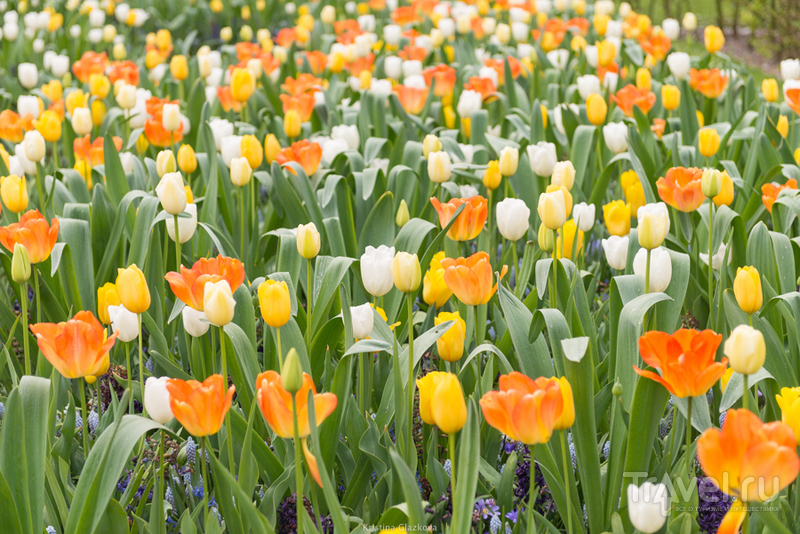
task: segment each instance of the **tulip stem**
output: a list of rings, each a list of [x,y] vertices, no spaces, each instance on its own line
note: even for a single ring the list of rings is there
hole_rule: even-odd
[[[208,474],[208,468],[206,460],[207,439],[205,436],[201,438],[201,451],[200,462],[202,467],[203,487],[203,500],[200,502],[203,509],[204,524],[207,523],[208,517],[208,506],[207,504],[209,499],[210,485],[210,480]]]
[[[244,207],[244,186],[239,188],[238,194],[240,227],[240,253],[243,261],[245,257],[245,216],[246,218]]]
[[[29,345],[28,316],[27,307],[28,303],[27,286],[27,282],[20,284],[20,294],[21,316],[23,327],[24,356],[25,358],[25,375],[31,375],[31,367]]]
[[[163,506],[163,502],[165,493],[165,472],[164,451],[165,433],[162,428],[161,435],[159,445],[159,454],[160,466],[159,470],[160,490],[157,501],[157,506]]]
[[[235,466],[232,441],[233,437],[229,411],[225,414],[225,423],[227,436],[226,440],[229,459],[229,469],[232,475],[235,473]],[[222,326],[219,326],[221,353],[221,364],[224,389],[227,389],[228,377],[227,373],[226,352],[226,337]]]
[[[646,256],[646,264],[644,286],[644,292],[645,294],[649,293],[650,281],[651,254],[651,249],[647,249]],[[643,330],[644,332],[648,331],[648,314],[647,309],[643,316]]]
[[[408,402],[408,454],[411,455],[410,451],[414,451],[413,424],[414,394],[414,355],[413,344],[414,340],[413,321],[413,293],[407,293],[408,329]]]
[[[41,323],[41,311],[40,294],[38,276],[38,269],[36,264],[32,264],[32,272],[34,280],[34,290],[36,298],[36,309],[37,323]],[[23,296],[27,299],[27,294]],[[752,316],[751,318],[751,325],[752,323]]]
[[[742,403],[743,409],[748,410],[749,408],[749,394],[748,379],[748,375],[744,373],[743,378],[743,392]]]
[[[687,416],[686,423],[687,421],[686,438],[686,453],[687,483],[691,484],[691,465],[692,459],[691,454],[692,432],[692,413],[693,397],[687,397]]]
[[[142,416],[146,416],[146,409],[144,405],[144,401],[145,381],[144,374],[145,368],[143,362],[142,329],[142,315],[138,313],[139,331],[138,341],[139,353],[139,361],[140,381],[141,385],[142,405]]]
[[[567,524],[567,534],[572,534],[572,523],[571,494],[569,480],[569,474],[567,460],[567,449],[566,430],[562,430],[560,434],[562,453],[562,457],[564,473],[564,483],[566,504]]]
[[[708,293],[709,311],[710,317],[709,322],[710,326],[714,324],[713,318],[714,314],[713,297],[713,208],[714,204],[712,199],[709,197],[709,222],[708,220],[709,233],[708,274]]]
[[[513,267],[513,271],[515,278],[515,291],[518,298],[521,298],[520,283],[519,270],[520,272],[519,260],[518,256],[517,243],[516,241],[509,241],[510,246],[512,250],[513,261],[514,263]]]
[[[557,287],[557,262],[558,260],[556,251],[557,247],[554,247],[552,254],[553,277],[552,278],[552,288],[550,296],[550,307],[556,310],[557,306],[557,293],[556,295]]]
[[[292,394],[292,406],[294,437],[295,461],[296,497],[296,508],[297,530],[297,534],[303,534],[303,478],[301,459],[302,457],[301,445],[299,435],[299,430],[297,410],[297,404],[296,395]]]
[[[131,362],[130,347],[128,342],[124,342],[124,348],[126,356],[127,376],[127,386],[130,393],[128,411],[129,414],[133,414],[134,405],[134,401],[132,387],[132,369]]]
[[[529,462],[529,489],[527,513],[528,518],[527,525],[527,532],[531,534],[536,532],[536,527],[534,522],[533,509],[535,503],[535,499],[534,495],[535,491],[535,472],[534,449],[534,445],[530,445],[529,448],[530,455]]]
[[[37,167],[36,180],[37,193],[40,207],[43,216],[45,212],[46,207],[41,174],[39,163],[37,163],[36,166]]]
[[[311,327],[312,307],[312,296],[313,292],[312,287],[312,266],[311,259],[307,259],[307,284],[306,288],[307,296],[306,294],[307,304],[306,309],[307,321],[305,335],[306,339],[306,343],[309,353],[311,348],[310,344],[311,340],[311,336],[310,331]]]
[[[456,472],[455,453],[456,449],[455,438],[455,432],[448,434],[448,444],[450,460],[451,496],[452,509],[456,510]]]
[[[277,353],[279,364],[279,369],[281,376],[283,373],[283,358],[281,346],[281,341],[280,326],[276,330],[276,337]],[[266,327],[266,322],[265,325]]]
[[[181,245],[179,227],[179,218],[177,214],[174,217],[175,241],[176,255],[176,272],[180,273],[181,271],[180,267],[182,263],[181,260]]]
[[[84,453],[84,458],[87,459],[89,455],[90,447],[89,449],[88,424],[88,419],[86,398],[85,394],[83,380],[78,379],[79,390],[82,409],[82,430]]]

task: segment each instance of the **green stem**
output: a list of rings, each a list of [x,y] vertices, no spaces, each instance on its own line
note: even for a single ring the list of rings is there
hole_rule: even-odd
[[[178,215],[174,215],[175,244],[176,254],[176,272],[180,273],[181,261],[181,244],[180,240]]]
[[[39,285],[38,274],[38,269],[35,263],[31,266],[33,267],[32,271],[34,280],[34,290],[36,298],[36,311],[37,323],[42,323],[41,314],[41,306]]]
[[[29,345],[28,318],[27,305],[28,305],[27,282],[20,284],[20,293],[21,315],[23,326],[24,353],[25,363],[25,375],[31,375],[31,367]]]
[[[307,285],[306,289],[307,293],[306,297],[307,299],[307,306],[306,310],[307,314],[307,321],[305,335],[307,348],[310,352],[310,345],[311,335],[310,335],[312,311],[312,296],[313,292],[312,287],[312,268],[311,259],[307,259]]]
[[[234,459],[232,438],[233,440],[232,429],[230,419],[230,410],[225,414],[226,437],[229,462],[229,469],[232,474],[236,473]],[[221,362],[223,382],[223,389],[227,390],[228,377],[227,373],[226,352],[226,340],[224,331],[222,326],[219,326],[221,353]]]
[[[513,270],[515,278],[515,290],[517,298],[521,297],[519,272],[520,270],[518,254],[517,245],[517,241],[509,241],[512,251],[514,265],[513,266]]]
[[[743,377],[743,390],[742,405],[745,410],[749,410],[749,396],[748,379],[748,375],[744,374]]]
[[[157,505],[161,507],[164,499],[165,491],[165,469],[164,450],[165,434],[162,429],[161,436],[159,446],[159,458],[160,460],[159,477],[161,483],[160,486],[160,492],[158,496]]]
[[[455,454],[456,450],[455,437],[455,433],[448,434],[448,444],[450,460],[451,488],[451,495],[452,509],[456,509],[456,471]]]
[[[279,365],[279,369],[281,376],[283,373],[283,359],[281,345],[281,341],[280,326],[276,330],[276,340],[278,357]]]
[[[294,431],[295,465],[296,495],[296,502],[297,534],[303,534],[303,477],[301,460],[302,456],[301,445],[299,435],[296,394],[292,393],[292,407]]]
[[[558,259],[555,247],[552,253],[552,261],[553,271],[552,284],[552,288],[550,296],[550,307],[556,310],[557,306],[557,263]]]
[[[566,503],[567,525],[567,533],[572,534],[572,521],[571,498],[571,494],[569,480],[569,470],[571,466],[567,463],[567,449],[566,430],[562,430],[560,433],[561,446],[562,450],[562,458],[564,473],[564,483]]]
[[[244,186],[240,187],[238,192],[240,228],[240,248],[242,260],[244,260],[245,256],[245,222],[244,199]]]
[[[78,379],[78,386],[82,408],[82,430],[84,453],[84,458],[88,458],[90,450],[89,445],[89,434],[86,398],[84,388],[84,384],[82,379]]]
[[[124,345],[124,349],[126,354],[127,378],[127,387],[130,393],[129,402],[128,413],[133,415],[133,403],[134,403],[132,387],[132,371],[130,350],[129,343],[125,341]]]
[[[45,215],[46,208],[41,173],[39,163],[36,164],[37,168],[36,181],[37,193],[39,202],[39,206],[43,215]]]
[[[143,357],[142,334],[143,330],[142,323],[142,316],[140,313],[138,316],[139,328],[138,344],[139,350],[139,362],[140,380],[142,400],[142,415],[146,417],[146,409],[144,406],[144,402],[145,380],[144,376],[145,368],[143,362]]]
[[[708,297],[710,318],[709,322],[710,326],[714,324],[713,319],[714,314],[713,299],[713,219],[713,208],[714,204],[712,199],[709,197],[709,241],[708,264]]]
[[[200,458],[203,480],[203,498],[201,505],[203,510],[204,524],[207,524],[208,516],[208,505],[210,489],[210,480],[208,474],[208,468],[206,460],[207,438],[205,436],[201,438],[201,454]]]
[[[533,509],[535,503],[535,499],[534,495],[535,491],[535,472],[534,449],[534,445],[530,445],[529,448],[530,453],[529,478],[529,489],[527,513],[527,530],[528,534],[532,534],[536,532],[536,527],[534,522]]]
[[[687,421],[686,438],[686,462],[687,482],[691,485],[691,469],[692,457],[691,453],[692,431],[692,408],[693,398],[688,396],[687,401],[688,406],[687,409],[687,416],[686,423]]]
[[[408,356],[409,360],[408,367],[408,436],[409,450],[413,450],[413,417],[414,395],[415,382],[414,379],[414,355],[413,344],[414,340],[413,323],[413,293],[407,293],[408,329]]]
[[[645,294],[649,293],[650,283],[651,250],[647,248],[646,259],[646,265],[644,286],[644,290]],[[648,311],[646,310],[643,316],[643,331],[648,331]]]

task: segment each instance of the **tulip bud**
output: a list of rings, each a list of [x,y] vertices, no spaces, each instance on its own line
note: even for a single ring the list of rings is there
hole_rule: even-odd
[[[451,176],[451,162],[448,152],[438,151],[436,152],[431,152],[428,157],[428,173],[430,180],[436,183],[443,183],[449,180]]]
[[[241,103],[246,102],[252,94],[255,88],[255,81],[251,72],[247,69],[239,68],[235,68],[231,77],[231,94],[234,100]]]
[[[662,104],[667,111],[672,111],[678,108],[680,104],[681,93],[677,86],[665,84],[661,86]]]
[[[466,330],[466,323],[460,316],[459,311],[453,313],[447,312],[440,312],[434,320],[435,326],[448,321],[453,321],[453,325],[446,331],[442,335],[437,341],[437,350],[440,358],[449,362],[454,362],[460,360],[463,355]]]
[[[627,256],[629,241],[628,236],[621,237],[619,236],[611,236],[607,239],[603,239],[602,244],[606,257],[606,259],[610,267],[621,271],[625,269],[627,264]]]
[[[169,422],[173,417],[172,411],[170,405],[170,396],[166,386],[168,377],[163,377],[157,378],[152,376],[147,378],[145,383],[144,398],[144,403],[147,414],[153,421],[163,425]]]
[[[246,186],[250,181],[253,174],[247,159],[243,157],[235,158],[231,159],[230,178],[232,183],[237,186]]]
[[[652,87],[652,76],[649,69],[643,67],[636,70],[636,86],[639,90],[644,91],[650,91]]]
[[[737,372],[744,375],[751,375],[757,372],[764,364],[766,351],[765,342],[763,335],[760,331],[748,325],[738,325],[731,333],[724,345],[724,354],[728,357],[730,366]]]
[[[701,186],[703,194],[708,198],[716,197],[720,192],[722,188],[722,173],[715,169],[704,169],[701,180]]]
[[[271,164],[275,159],[276,155],[280,152],[281,148],[280,143],[277,138],[274,134],[268,134],[265,140],[264,147],[265,156],[268,164],[272,165]]]
[[[190,175],[197,169],[197,159],[193,149],[189,144],[184,144],[179,149],[177,158],[178,166],[183,174]]]
[[[421,279],[421,270],[419,260],[416,254],[410,254],[406,252],[398,252],[395,256],[392,266],[392,274],[395,285],[400,292],[408,293],[416,291],[420,285]]]
[[[45,141],[41,133],[37,130],[32,130],[25,133],[24,139],[23,143],[24,143],[25,154],[28,160],[35,163],[43,161],[46,151]]]
[[[330,5],[327,5],[321,9],[320,17],[321,21],[325,24],[333,24],[336,18],[336,10],[334,6]]]
[[[618,381],[617,380],[612,388],[612,393],[613,395],[618,397],[622,395],[623,389],[622,384]]]
[[[217,326],[224,326],[231,322],[233,318],[236,301],[233,299],[230,284],[225,280],[221,280],[217,282],[206,282],[204,289],[203,307],[207,319],[213,324]]]
[[[174,153],[170,150],[163,150],[158,153],[156,163],[157,173],[161,179],[166,173],[174,173],[177,169]]]
[[[302,387],[303,383],[303,371],[299,356],[295,348],[291,348],[288,353],[283,365],[282,384],[284,390],[294,396]]]
[[[788,119],[786,115],[780,115],[779,119],[776,125],[776,129],[783,138],[786,138],[789,132],[789,124]]]
[[[645,534],[652,534],[659,531],[666,521],[669,511],[669,498],[665,484],[655,484],[646,481],[640,488],[633,484],[628,485],[628,512],[632,525],[641,532]]]
[[[304,259],[312,259],[318,255],[320,248],[320,235],[314,223],[310,222],[309,224],[305,225],[302,224],[297,227],[297,246],[298,252]]]
[[[423,156],[427,159],[429,158],[429,154],[433,152],[438,152],[442,150],[442,144],[438,137],[432,134],[428,134],[424,139],[423,144]]]
[[[705,27],[704,31],[705,45],[706,49],[709,53],[713,54],[722,49],[725,43],[725,38],[721,29],[716,26],[710,25]]]
[[[586,101],[586,106],[587,116],[589,120],[593,125],[597,126],[604,123],[607,115],[608,107],[606,101],[600,94],[594,93],[589,95]]]
[[[284,120],[284,132],[287,137],[291,139],[298,137],[300,135],[302,127],[302,122],[301,117],[298,111],[294,109],[290,109],[285,113]]]
[[[125,269],[119,269],[117,279],[115,283],[120,300],[126,309],[136,314],[141,314],[149,308],[151,301],[150,293],[144,273],[133,263],[132,265]]]
[[[127,309],[121,304],[114,306],[108,306],[108,313],[110,321],[110,325],[113,332],[118,332],[118,340],[125,342],[130,342],[136,339],[139,334],[138,316]]]
[[[78,136],[84,136],[89,134],[93,130],[92,112],[87,108],[81,107],[73,110],[72,114],[71,123],[73,129]]]
[[[350,310],[353,332],[354,339],[365,339],[369,337],[372,331],[374,319],[373,309],[368,302],[359,306],[351,307]]]
[[[179,81],[185,80],[188,76],[188,63],[186,57],[182,55],[176,55],[171,58],[170,64],[170,72],[175,79]]]
[[[184,329],[191,337],[198,338],[204,336],[210,327],[210,324],[203,311],[196,310],[186,305],[181,312]]]
[[[268,279],[260,284],[258,290],[258,298],[262,317],[268,325],[275,328],[279,328],[286,324],[291,317],[291,299],[288,287],[286,283]]]
[[[499,166],[500,172],[504,177],[509,177],[515,174],[518,168],[519,156],[519,149],[508,146],[501,150],[499,158]]]
[[[26,210],[28,205],[28,198],[26,178],[13,174],[4,178],[0,179],[0,197],[7,208],[14,213],[20,213]]]
[[[410,219],[410,215],[407,204],[404,199],[402,199],[398,208],[395,221],[397,226],[402,228]]]
[[[768,102],[777,102],[779,95],[779,89],[777,81],[773,78],[769,78],[762,81],[761,89],[765,99]]]
[[[543,224],[541,224],[538,231],[538,243],[541,250],[546,253],[550,253],[554,250],[556,241],[556,235],[554,231],[549,229]]]
[[[169,132],[176,132],[181,126],[180,108],[178,104],[173,104],[167,103],[163,105],[162,112],[162,127]]]
[[[568,191],[571,190],[574,184],[575,172],[573,164],[569,161],[562,162],[558,162],[554,165],[551,178],[551,186],[564,186]]]
[[[393,286],[392,265],[395,255],[395,248],[382,245],[377,248],[371,246],[367,246],[365,252],[360,259],[360,270],[363,284],[367,292],[371,295],[378,297],[387,294]]]
[[[538,207],[538,214],[543,223],[548,229],[555,230],[561,228],[566,220],[567,215],[566,210],[566,201],[564,195],[563,190],[559,189],[552,192],[541,193],[539,198]]]
[[[638,237],[639,243],[644,249],[651,250],[661,246],[665,238],[670,226],[668,212],[665,203],[661,202],[660,203],[648,204],[639,208],[637,216],[638,218]]]
[[[701,155],[707,158],[713,157],[717,152],[720,146],[720,142],[721,142],[719,134],[715,128],[705,128],[699,131],[699,147]]]
[[[489,190],[493,190],[498,188],[502,180],[502,175],[500,172],[498,160],[493,160],[488,163],[487,169],[484,171],[483,180],[484,186]]]
[[[668,287],[671,280],[672,272],[672,266],[670,254],[663,247],[655,248],[650,251],[649,280],[649,292],[663,292]],[[644,277],[647,270],[647,249],[643,248],[639,250],[634,258],[633,265],[634,274]]]
[[[245,135],[241,137],[240,144],[240,156],[246,159],[251,170],[256,170],[261,166],[264,155],[261,143],[258,140],[255,135]]]
[[[17,242],[14,246],[12,260],[12,278],[16,283],[21,284],[25,283],[30,278],[31,272],[31,266],[27,248],[23,245]]]
[[[182,175],[178,172],[170,172],[163,175],[159,183],[156,188],[156,193],[161,203],[164,210],[171,215],[179,215],[186,209],[187,201]],[[174,157],[171,164],[174,166]]]
[[[426,424],[435,425],[444,433],[451,434],[459,431],[466,424],[467,411],[462,388],[458,379],[455,374],[440,372],[432,372],[417,381],[420,399],[420,417]]]
[[[733,284],[734,294],[740,307],[745,313],[752,314],[760,310],[763,302],[762,286],[759,272],[755,267],[747,266],[743,268],[739,268]]]
[[[594,204],[587,204],[584,202],[576,204],[573,208],[573,218],[579,230],[585,233],[590,231],[594,225],[595,222],[596,208]]]
[[[514,242],[522,238],[527,234],[529,227],[530,210],[522,199],[506,198],[497,204],[496,216],[498,229],[504,238]]]

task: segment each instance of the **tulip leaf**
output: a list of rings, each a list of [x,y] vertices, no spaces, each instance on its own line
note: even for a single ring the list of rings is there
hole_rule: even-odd
[[[386,352],[391,354],[392,350],[392,345],[380,339],[363,339],[354,343],[343,355],[346,356],[353,354],[358,354],[378,352]]]
[[[521,371],[530,377],[535,378],[541,376],[553,376],[553,370],[552,361],[545,341],[541,336],[532,342],[528,341],[529,327],[533,320],[533,315],[526,306],[502,285],[498,285],[498,298],[507,322],[512,341],[519,363]]]
[[[725,388],[719,408],[721,414],[731,408],[743,395],[743,390],[744,376],[735,371],[731,376]],[[762,367],[755,373],[748,376],[748,387],[752,387],[763,380],[768,379],[775,380],[768,370]]]

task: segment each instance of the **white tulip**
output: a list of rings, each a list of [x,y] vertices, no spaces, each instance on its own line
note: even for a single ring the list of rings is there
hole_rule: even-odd
[[[616,8],[613,0],[598,0],[595,4],[594,9],[596,14],[600,14],[612,16]]]
[[[623,34],[623,25],[622,21],[609,20],[607,25],[605,37],[607,39],[620,39]],[[617,42],[616,50],[619,51],[621,50],[620,43]]]
[[[51,66],[51,71],[54,76],[58,77],[62,77],[69,71],[70,65],[69,57],[65,55],[57,55],[52,59]]]
[[[508,24],[504,23],[499,23],[501,24],[497,24],[494,35],[500,43],[505,44],[509,42],[511,37],[511,30]]]
[[[38,69],[35,64],[26,62],[18,65],[18,75],[21,85],[26,89],[33,89],[38,83]]]
[[[637,219],[641,220],[646,215],[652,215],[664,222],[665,229],[664,234],[669,234],[670,226],[669,212],[667,206],[664,202],[657,202],[646,204],[640,207],[637,212]]]
[[[473,112],[482,109],[482,96],[479,92],[471,90],[465,90],[461,92],[457,106],[457,110],[458,114],[462,119],[467,118],[471,118]]]
[[[438,151],[434,152],[431,152],[428,156],[427,166],[428,176],[431,181],[440,184],[448,181],[451,176],[451,162],[449,154],[444,151]]]
[[[536,12],[542,12],[547,14],[551,11],[552,5],[550,0],[535,0]]]
[[[475,196],[479,195],[479,191],[475,186],[467,184],[468,185],[459,185],[459,194],[461,198],[471,198]]]
[[[627,264],[627,257],[629,241],[628,236],[621,237],[619,236],[611,236],[607,239],[603,239],[602,244],[606,257],[606,259],[610,267],[621,271],[625,269]]]
[[[32,130],[25,133],[23,142],[26,158],[32,162],[37,163],[42,162],[44,159],[46,151],[45,141],[41,133],[37,130]]]
[[[129,175],[133,173],[134,163],[133,161],[134,157],[131,152],[121,152],[119,155],[123,170],[126,175]]]
[[[606,72],[603,79],[603,86],[607,91],[611,93],[615,92],[619,79],[619,74],[612,72]]]
[[[374,317],[372,308],[368,302],[359,306],[351,307],[350,310],[353,332],[354,339],[364,339],[370,336],[373,328]]]
[[[119,332],[118,339],[123,342],[130,342],[136,339],[139,334],[138,315],[129,311],[122,304],[114,306],[109,306],[108,311],[111,322],[111,328],[113,332]]]
[[[44,52],[43,59],[43,66],[45,70],[51,70],[52,63],[53,59],[57,56],[56,52],[52,50],[47,50],[49,51]]]
[[[105,24],[105,12],[101,9],[92,9],[89,13],[89,22],[92,27],[99,28]]]
[[[185,209],[187,205],[187,198],[181,173],[179,172],[171,172],[164,174],[156,188],[156,193],[161,203],[164,210],[171,215],[177,215],[182,213]]]
[[[568,161],[558,162],[554,165],[551,180],[551,185],[560,186],[564,186],[567,190],[571,190],[574,184],[575,170],[572,162]]]
[[[343,140],[347,143],[349,150],[358,150],[360,145],[360,138],[358,128],[356,125],[336,125],[331,130],[331,138],[335,140]]]
[[[33,51],[36,53],[42,53],[44,49],[45,45],[44,41],[42,39],[38,38],[34,40],[33,45]]]
[[[225,119],[215,118],[208,122],[214,136],[215,144],[217,151],[221,151],[222,145],[222,140],[233,135],[234,125]]]
[[[90,42],[94,44],[97,44],[101,42],[103,37],[103,30],[99,28],[93,28],[88,31],[87,37]],[[75,26],[72,27],[75,28]]]
[[[651,250],[649,277],[649,292],[662,292],[668,287],[671,280],[672,272],[671,256],[665,248],[660,247]],[[647,270],[647,250],[641,247],[634,258],[633,269],[635,274],[644,277]]]
[[[671,73],[676,79],[686,79],[689,74],[690,68],[690,55],[684,52],[672,52],[667,58],[667,63]]]
[[[394,46],[398,46],[402,35],[402,28],[399,26],[394,24],[390,24],[383,27],[383,33],[384,41],[388,44]]]
[[[182,318],[185,331],[191,336],[197,338],[204,336],[210,327],[210,323],[206,318],[205,313],[194,309],[189,306],[185,306],[182,311]]]
[[[443,38],[446,39],[455,35],[455,21],[451,18],[447,17],[439,20],[437,27],[441,31]]]
[[[388,293],[393,287],[393,279],[391,269],[395,254],[395,248],[382,245],[377,248],[368,245],[360,259],[360,265],[362,281],[368,293],[376,297],[382,296]]]
[[[726,250],[726,243],[721,243],[717,250],[712,257],[712,268],[715,270],[720,270],[723,261],[725,256]],[[708,263],[708,254],[700,252],[699,255],[701,261],[707,265]],[[727,264],[730,265],[732,259],[730,255],[728,257]]]
[[[688,32],[692,32],[696,30],[697,26],[697,19],[695,14],[691,12],[687,12],[684,16],[682,22],[683,28]]]
[[[361,30],[367,32],[374,32],[376,25],[376,20],[374,14],[366,14],[358,17],[358,23]]]
[[[577,85],[578,91],[582,99],[585,100],[593,93],[601,93],[601,86],[599,78],[596,75],[590,74],[582,76],[578,76],[577,81]]]
[[[222,156],[223,161],[229,169],[233,160],[241,156],[241,143],[242,137],[240,136],[230,135],[222,139],[220,152]]]
[[[548,177],[552,174],[557,161],[556,147],[554,143],[550,143],[545,141],[541,141],[535,145],[528,145],[527,152],[530,164],[533,172],[542,177]]]
[[[494,85],[497,86],[499,85],[498,81],[499,81],[497,72],[494,68],[486,66],[481,66],[478,72],[478,77],[483,78],[487,78],[491,79]]]
[[[652,534],[660,530],[665,523],[669,512],[670,499],[667,493],[667,487],[663,484],[654,484],[646,482],[640,487],[630,483],[627,490],[628,498],[628,512],[632,525],[644,534]]]
[[[511,23],[511,29],[512,35],[517,42],[523,43],[527,41],[530,35],[529,31],[529,27],[527,23],[523,22],[516,21]],[[565,53],[565,57],[568,53],[567,51],[562,49]]]
[[[246,157],[238,157],[240,158],[235,158],[231,161],[230,178],[232,183],[237,186],[242,187],[248,184],[252,177],[252,170]]]
[[[598,62],[598,51],[596,45],[587,45],[584,49],[584,53],[586,57],[587,62],[591,68],[597,68]]]
[[[15,155],[19,164],[22,168],[25,174],[31,175],[35,175],[37,172],[37,168],[36,163],[28,159],[25,150],[24,143],[20,143],[14,146],[14,151]]]
[[[385,75],[389,78],[397,80],[401,77],[402,73],[403,64],[403,60],[396,56],[387,56],[384,60],[384,69]]]
[[[162,112],[162,127],[169,132],[175,132],[181,127],[180,108],[178,104],[167,103],[163,105]]]
[[[498,229],[504,238],[514,242],[524,237],[527,233],[529,229],[530,210],[523,200],[515,198],[506,198],[497,204],[496,217]]]
[[[136,95],[137,87],[122,81],[116,95],[116,100],[122,109],[128,110],[133,109],[136,105],[137,99]]]
[[[232,296],[232,292],[229,283],[225,280],[221,280],[217,282],[206,282],[204,288],[204,299],[203,303],[205,316],[211,323],[217,326],[223,326],[229,323],[233,319],[236,301]]]
[[[22,95],[18,97],[17,108],[19,115],[23,117],[30,114],[34,120],[38,118],[40,113],[39,100],[38,96],[28,95]]]
[[[91,112],[88,108],[81,107],[73,110],[72,115],[71,124],[73,129],[78,136],[84,136],[89,134],[93,128],[93,124]]]
[[[187,203],[186,207],[183,213],[189,215],[189,217],[178,217],[178,230],[181,244],[182,244],[190,240],[193,236],[196,230],[197,224],[197,206],[193,203]],[[166,221],[166,226],[167,232],[171,240],[175,242],[175,232],[174,221]]]
[[[422,73],[422,62],[419,60],[406,60],[402,62],[401,67],[402,73],[405,78],[421,75]],[[406,80],[405,84],[408,85],[408,81]]]
[[[603,128],[603,134],[606,146],[613,152],[617,154],[624,152],[628,150],[627,141],[627,125],[623,122],[606,124]]]
[[[587,232],[591,230],[595,222],[596,205],[592,204],[587,204],[583,202],[573,205],[572,216],[579,230],[583,232]]]
[[[328,166],[332,165],[333,161],[338,155],[347,151],[349,147],[347,141],[340,139],[329,139],[322,144],[322,161]]]
[[[569,57],[569,52],[565,49],[557,49],[552,51],[548,52],[546,56],[549,62],[556,68],[563,71],[567,64]]]
[[[619,14],[623,20],[624,19],[627,18],[633,10],[632,11],[632,6],[627,2],[622,2],[619,7]]]
[[[675,41],[680,37],[680,33],[681,29],[679,21],[675,19],[671,18],[667,18],[662,21],[662,29],[664,33],[670,40]]]
[[[2,29],[3,36],[7,41],[12,42],[16,41],[19,35],[19,27],[17,22],[5,22]]]
[[[781,76],[783,80],[795,80],[800,78],[800,59],[787,59],[780,62]]]
[[[168,377],[163,377],[157,378],[152,376],[147,378],[145,383],[144,398],[144,405],[148,416],[154,421],[163,425],[174,419],[170,405],[170,396],[166,386]]]

